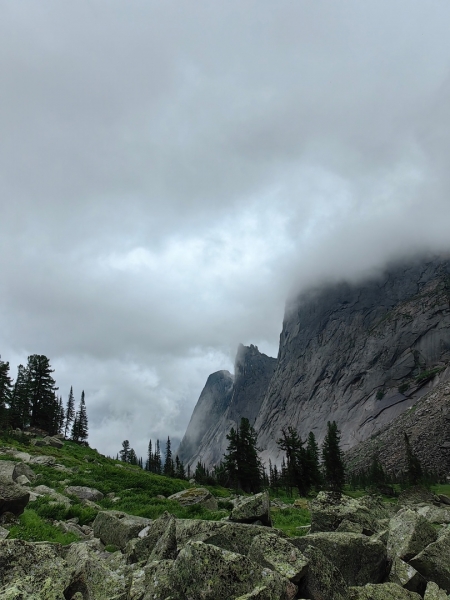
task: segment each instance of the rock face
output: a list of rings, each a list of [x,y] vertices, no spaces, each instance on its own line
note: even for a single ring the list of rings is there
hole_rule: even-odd
[[[251,345],[247,347],[240,344],[235,361],[235,374],[233,378],[228,371],[219,371],[209,377],[196,406],[185,435],[178,450],[178,455],[185,464],[194,467],[200,461],[208,466],[219,462],[226,450],[228,443],[226,436],[232,427],[236,428],[239,424],[242,417],[247,417],[252,425],[258,414],[270,381],[274,373],[277,360],[259,352],[256,346]]]

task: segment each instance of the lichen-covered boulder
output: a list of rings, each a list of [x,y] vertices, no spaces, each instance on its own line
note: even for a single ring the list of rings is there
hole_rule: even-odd
[[[303,552],[309,546],[319,549],[323,554],[341,573],[347,585],[364,585],[368,583],[377,583],[383,581],[387,571],[387,555],[385,545],[380,541],[361,534],[341,532],[320,532],[297,538],[293,538],[289,541]]]
[[[128,563],[132,564],[145,561],[146,562],[158,542],[163,536],[169,525],[173,522],[175,527],[175,540],[176,538],[176,521],[173,516],[165,511],[161,516],[147,525],[138,533],[138,537],[135,537],[126,544],[125,551],[125,556]]]
[[[229,518],[231,522],[245,523],[250,524],[258,521],[264,525],[271,527],[272,525],[270,511],[270,500],[268,492],[262,492],[253,496],[241,498],[233,509]]]
[[[84,486],[70,486],[65,489],[65,494],[70,494],[75,496],[81,500],[87,500],[95,502],[99,500],[103,499],[104,495],[97,489]]]
[[[450,530],[446,530],[444,534],[439,537],[435,542],[431,543],[416,556],[409,561],[412,566],[428,580],[433,581],[448,593],[450,593]]]
[[[422,503],[431,504],[434,502],[435,498],[434,494],[425,488],[418,486],[413,486],[402,491],[399,496],[397,501],[399,506],[407,506],[420,504]]]
[[[171,514],[170,517],[167,521],[167,525],[164,532],[157,541],[149,557],[149,562],[156,560],[160,560],[175,559],[177,554],[176,526],[175,519]]]
[[[56,459],[52,456],[38,455],[39,456],[35,456],[30,459],[29,464],[33,464],[52,467],[56,463]]]
[[[71,500],[66,496],[57,492],[54,489],[44,485],[41,485],[34,488],[33,491],[39,495],[46,495],[50,496],[55,503],[63,504],[68,508],[71,504]]]
[[[424,596],[424,600],[448,600],[449,597],[445,591],[440,588],[436,583],[430,581],[427,585]]]
[[[42,440],[46,443],[45,444],[58,449],[63,448],[64,444],[62,440],[56,437],[51,436],[47,436]]]
[[[221,527],[209,535],[203,536],[201,541],[229,551],[247,555],[255,537],[262,534],[265,535],[269,532],[280,538],[285,538],[288,536],[279,530],[272,529],[268,530],[266,526],[244,524],[240,523],[224,522]]]
[[[414,556],[423,550],[427,545],[436,540],[437,536],[437,532],[433,527],[426,519],[410,509],[406,508],[401,510],[390,520],[389,527],[389,535],[387,544],[388,556],[392,559],[397,557],[407,562]]]
[[[350,587],[349,590],[348,600],[421,600],[421,596],[415,592],[411,592],[394,583],[387,582],[389,583],[377,584],[368,584],[362,587]]]
[[[138,536],[139,532],[152,521],[146,518],[129,515],[120,511],[100,511],[95,518],[93,525],[94,536],[99,538],[105,545],[112,544],[123,550],[131,539]]]
[[[252,563],[248,558],[240,554],[234,553],[200,542],[187,543],[173,564],[173,580],[180,597],[193,598],[205,600],[216,600],[220,598],[235,598],[251,592],[258,586],[266,586],[273,587],[274,591],[273,598],[286,600],[294,598],[297,590],[296,586],[286,578],[271,570]]]
[[[337,499],[335,495],[325,492],[320,492],[314,500],[310,503],[311,517],[311,533],[319,532],[334,531],[338,528],[341,522],[345,520],[358,524],[362,527],[362,532],[370,535],[379,529],[376,519],[386,518],[388,515],[387,511],[377,502],[368,500],[364,502],[347,496],[342,496]]]
[[[0,541],[0,598],[36,600],[61,600],[65,598],[64,593],[70,581],[70,571],[66,562],[61,556],[62,549],[59,545],[42,543],[38,544],[13,539]]]
[[[305,574],[309,560],[294,546],[290,542],[271,533],[258,535],[254,538],[247,555],[251,561],[278,572],[296,584]]]
[[[349,519],[345,519],[341,521],[341,522],[335,531],[340,532],[355,533],[362,534],[363,530],[363,526],[362,524],[353,522],[348,520]]]
[[[298,598],[310,598],[318,600],[348,600],[348,587],[340,572],[324,555],[319,549],[309,545],[303,552],[309,560],[308,568],[306,574],[300,582]]]
[[[422,516],[431,523],[438,524],[450,524],[450,507],[439,507],[433,506],[427,505],[429,506],[422,506],[417,508],[417,513]]]
[[[168,500],[173,500],[178,502],[181,506],[185,507],[195,505],[199,505],[209,510],[218,510],[218,504],[216,498],[212,495],[210,491],[205,488],[190,488],[168,496]]]
[[[30,499],[30,495],[27,490],[9,480],[0,480],[0,515],[4,513],[9,512],[17,516],[22,514]]]
[[[72,598],[75,593],[81,593],[83,598],[89,599],[128,600],[127,585],[126,577],[121,573],[109,568],[107,562],[99,558],[89,547],[82,543],[71,544],[66,556],[66,560],[71,570],[70,584],[65,591],[64,598]]]
[[[419,573],[410,565],[396,557],[393,561],[390,573],[387,581],[397,584],[410,591],[417,592],[421,597],[424,594],[427,583],[424,577]]]

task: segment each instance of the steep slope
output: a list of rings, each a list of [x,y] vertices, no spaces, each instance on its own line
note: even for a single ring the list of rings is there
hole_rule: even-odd
[[[206,432],[216,425],[225,412],[229,405],[232,397],[234,377],[227,371],[223,370],[212,374],[208,378],[195,407],[187,429],[178,449],[177,453],[181,461],[187,464],[189,460],[197,451]]]
[[[346,449],[367,438],[413,404],[426,391],[427,371],[446,364],[450,358],[450,309],[449,260],[437,259],[390,268],[383,276],[360,285],[341,284],[300,295],[287,306],[280,343],[277,367],[255,423],[259,446],[265,449],[262,457],[276,459],[280,455],[275,443],[283,427],[293,425],[304,437],[312,430],[320,443],[324,437],[327,421],[335,419],[342,432],[342,446]]]
[[[367,470],[370,466],[373,456],[377,455],[385,470],[391,474],[406,470],[406,455],[404,437],[404,432],[408,435],[413,452],[417,455],[423,467],[438,473],[442,476],[448,476],[450,472],[450,382],[442,382],[429,392],[412,407],[406,411],[367,440],[356,445],[346,453],[347,468],[349,473]]]
[[[276,359],[267,356],[259,351],[257,347],[252,345],[246,347],[241,344],[238,349],[235,361],[234,383],[230,380],[232,385],[221,393],[217,386],[216,405],[211,402],[212,394],[208,391],[212,386],[207,384],[217,373],[210,377],[197,403],[190,423],[180,446],[178,454],[185,464],[195,468],[198,461],[210,466],[219,462],[227,448],[228,443],[226,437],[231,428],[238,425],[242,417],[246,417],[253,424],[261,405],[276,366]],[[231,379],[229,372],[222,371],[218,373],[227,373]]]

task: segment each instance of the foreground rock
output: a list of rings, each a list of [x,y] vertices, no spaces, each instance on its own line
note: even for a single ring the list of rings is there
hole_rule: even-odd
[[[270,569],[276,571],[296,584],[306,573],[309,560],[291,543],[273,534],[261,534],[254,538],[248,553],[248,558],[253,562]]]
[[[437,536],[437,532],[429,522],[423,517],[410,509],[402,509],[396,516],[392,518],[389,524],[388,553],[389,557],[393,558],[397,557],[408,562],[414,556],[423,550],[427,545],[436,540]]]
[[[9,512],[17,516],[22,514],[30,499],[30,493],[20,486],[8,480],[0,480],[0,515]]]
[[[348,600],[421,600],[421,596],[417,593],[406,590],[400,586],[393,583],[385,583],[380,585],[368,584],[363,587],[349,587],[349,593]]]
[[[437,584],[449,594],[450,592],[450,529],[443,534],[436,541],[430,544],[416,556],[410,560],[410,564],[429,581],[433,581]]]
[[[209,510],[218,510],[218,504],[216,499],[206,488],[190,488],[174,494],[168,497],[169,500],[174,500],[184,507],[195,505],[199,505]]]
[[[267,492],[263,492],[253,496],[240,499],[237,505],[235,506],[230,515],[230,521],[241,523],[252,523],[259,522],[259,524],[265,525],[271,527],[272,523],[270,513],[270,499]]]
[[[102,511],[97,514],[93,524],[94,535],[100,539],[106,545],[114,545],[122,550],[124,550],[128,542],[132,539],[138,536],[139,532],[151,523],[150,519],[129,515],[120,511]]]

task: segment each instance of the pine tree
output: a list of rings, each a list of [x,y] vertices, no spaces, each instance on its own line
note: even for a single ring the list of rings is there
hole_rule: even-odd
[[[178,454],[175,459],[175,477],[179,479],[185,479],[186,477],[184,466],[183,462],[179,459]]]
[[[55,381],[51,374],[55,371],[50,368],[50,361],[46,356],[34,354],[28,357],[27,371],[28,375],[28,390],[31,413],[30,425],[49,431],[50,434],[55,434],[54,425],[57,420],[54,415],[58,410],[58,404],[55,400],[55,393],[57,389]]]
[[[161,457],[160,442],[158,438],[156,441],[156,446],[154,456],[154,473],[159,474],[163,473],[162,472],[162,461]]]
[[[320,462],[319,447],[313,432],[310,432],[308,436],[306,450],[306,458],[308,465],[309,476],[311,484],[318,490],[322,483],[322,478],[320,470]]]
[[[18,428],[23,429],[30,424],[31,416],[31,408],[29,396],[29,378],[28,369],[22,365],[19,365],[16,379],[11,397],[9,415],[9,423],[12,428]]]
[[[119,452],[120,460],[124,462],[129,462],[130,446],[130,444],[129,440],[124,440],[122,443],[122,450]]]
[[[312,457],[310,458],[304,448],[304,443],[293,427],[289,426],[288,428],[282,430],[282,437],[277,442],[278,447],[285,452],[286,460],[285,485],[291,491],[293,487],[297,488],[300,496],[306,496],[310,490],[312,482],[312,475],[311,471],[312,461]]]
[[[8,424],[8,410],[11,400],[13,388],[12,385],[12,381],[9,375],[9,362],[2,361],[0,356],[0,428],[5,429]]]
[[[168,437],[167,440],[166,445],[165,460],[164,465],[163,474],[168,477],[174,477],[174,470],[175,472],[172,456],[170,437]]]
[[[376,487],[385,483],[386,479],[386,475],[380,462],[378,457],[375,453],[372,458],[371,464],[367,475],[367,479],[369,484]]]
[[[138,463],[138,459],[135,450],[132,448],[131,448],[129,453],[129,457],[128,462],[133,465],[137,465]]]
[[[72,386],[71,386],[67,402],[65,414],[65,420],[64,437],[67,438],[68,433],[73,422],[75,417],[75,403]]]
[[[405,431],[404,436],[406,451],[407,472],[406,472],[408,483],[411,485],[416,485],[420,483],[423,477],[423,472],[421,464],[417,456],[413,452],[411,447],[409,437]]]
[[[224,468],[228,476],[227,486],[237,489],[239,485],[238,467],[239,459],[239,433],[232,427],[230,431],[226,436],[226,437],[229,442],[226,452],[223,459]],[[198,464],[196,470],[194,477],[197,482],[197,472]]]
[[[88,435],[88,421],[86,409],[85,398],[85,394],[83,389],[81,396],[79,409],[78,414],[78,441],[82,443],[87,443]]]
[[[257,492],[261,489],[262,471],[262,466],[258,454],[258,450],[256,445],[257,439],[256,432],[250,424],[247,418],[241,418],[239,429],[237,431],[232,427],[227,437],[229,442],[226,453],[223,460],[224,469],[228,476],[228,486],[236,488],[240,488],[247,492]]]
[[[327,433],[324,440],[322,450],[323,472],[325,483],[329,490],[340,495],[342,492],[345,480],[345,469],[343,457],[343,453],[340,447],[340,434],[335,421],[327,423]]]

